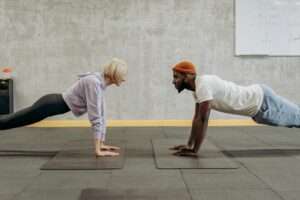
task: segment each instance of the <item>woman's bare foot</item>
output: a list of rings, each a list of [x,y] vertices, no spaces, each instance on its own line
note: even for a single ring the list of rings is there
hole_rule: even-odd
[[[111,157],[118,156],[121,155],[117,152],[107,151],[97,151],[96,154],[97,157]]]
[[[115,146],[105,145],[104,144],[101,146],[101,150],[106,150],[104,151],[109,150],[120,150],[120,147]]]

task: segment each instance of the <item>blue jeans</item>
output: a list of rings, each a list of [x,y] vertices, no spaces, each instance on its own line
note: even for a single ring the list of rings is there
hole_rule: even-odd
[[[296,104],[282,97],[277,94],[269,87],[265,85],[259,85],[262,87],[264,94],[263,101],[260,109],[257,114],[253,117],[251,118],[258,123],[270,125],[275,126],[282,126],[291,128],[292,127],[300,127],[300,107]]]

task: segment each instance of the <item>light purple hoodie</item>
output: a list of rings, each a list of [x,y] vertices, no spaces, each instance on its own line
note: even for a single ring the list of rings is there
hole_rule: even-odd
[[[78,80],[68,89],[62,94],[65,101],[74,115],[77,117],[82,115],[88,112],[88,117],[91,123],[95,138],[99,139],[103,142],[105,140],[106,128],[105,105],[104,93],[106,88],[106,86],[103,75],[99,73],[95,73],[87,72],[89,73],[80,74]]]

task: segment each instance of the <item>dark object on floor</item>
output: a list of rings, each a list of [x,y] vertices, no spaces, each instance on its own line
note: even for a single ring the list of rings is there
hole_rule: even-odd
[[[8,114],[13,112],[13,102],[14,104],[13,97],[13,80],[11,79],[3,80],[5,79],[0,79],[0,115],[3,114]]]
[[[82,190],[79,200],[132,200],[148,200],[169,199],[175,199],[186,200],[190,199],[189,195],[182,191],[170,191],[166,190],[162,191],[150,190],[136,190],[130,189],[132,190],[126,189],[128,190],[113,190],[87,188],[87,189]]]

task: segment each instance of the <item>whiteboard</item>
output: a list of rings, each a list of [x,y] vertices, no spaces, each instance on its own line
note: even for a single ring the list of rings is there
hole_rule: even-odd
[[[282,56],[296,56],[300,55],[300,0],[235,0],[235,55],[259,55]]]

